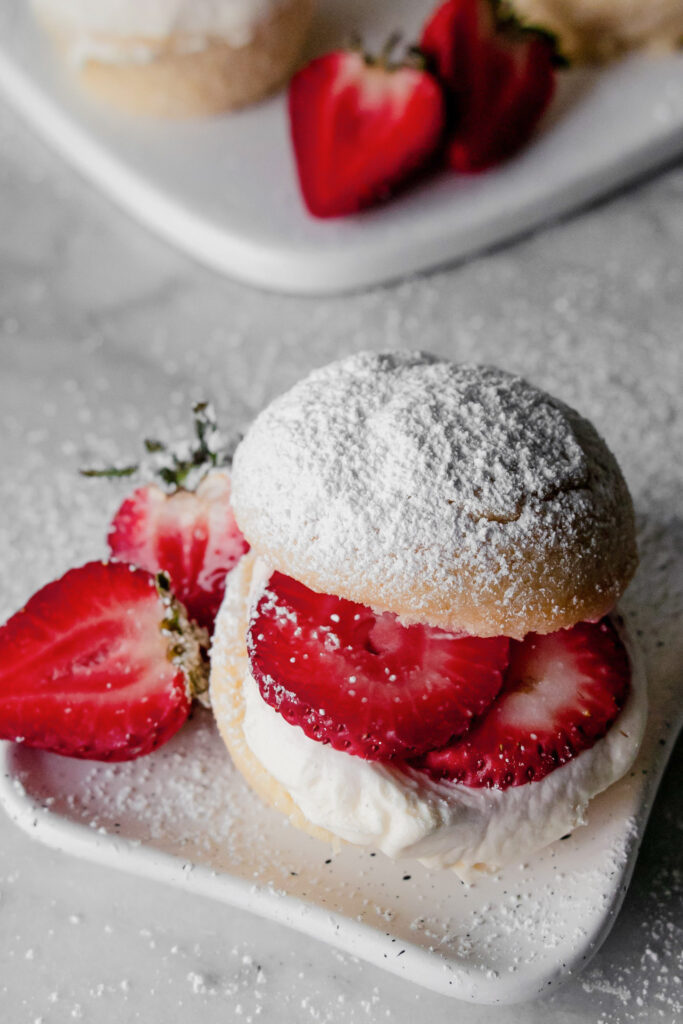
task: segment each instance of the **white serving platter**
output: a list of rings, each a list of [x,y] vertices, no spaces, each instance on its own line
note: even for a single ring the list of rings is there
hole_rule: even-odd
[[[425,987],[459,999],[482,1003],[513,1003],[533,998],[583,968],[607,935],[626,891],[657,785],[675,738],[680,713],[667,673],[650,684],[651,713],[644,745],[632,772],[590,804],[588,824],[535,856],[530,864],[515,866],[466,886],[448,871],[430,871],[413,861],[392,862],[382,855],[344,845],[337,851],[291,827],[283,817],[259,804],[233,767],[208,712],[201,711],[169,744],[145,759],[114,766],[72,760],[7,744],[0,744],[0,803],[12,819],[35,838],[60,850],[237,906],[290,926]]]
[[[332,293],[377,284],[464,257],[543,224],[621,186],[683,151],[683,55],[654,58],[633,56],[602,71],[564,72],[557,98],[534,142],[508,164],[479,177],[459,177],[445,172],[380,209],[337,221],[316,221],[304,212],[295,178],[283,94],[239,114],[183,123],[156,122],[118,116],[96,105],[78,92],[31,20],[29,3],[0,2],[0,88],[42,136],[81,172],[142,223],[200,261],[232,277],[266,288],[298,293]],[[310,52],[322,52],[341,44],[355,27],[374,45],[399,26],[413,39],[434,0],[320,0]]]

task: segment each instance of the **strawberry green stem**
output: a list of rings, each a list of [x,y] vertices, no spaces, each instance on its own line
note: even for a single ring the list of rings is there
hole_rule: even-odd
[[[208,688],[209,673],[208,650],[210,641],[208,631],[189,621],[185,607],[172,593],[170,579],[166,572],[158,572],[155,577],[156,590],[166,610],[161,625],[162,632],[168,640],[168,656],[172,663],[177,665],[182,669],[186,682],[189,696],[207,708],[211,707]]]
[[[235,444],[226,444],[218,429],[215,413],[210,403],[204,401],[196,404],[193,409],[195,441],[172,447],[157,439],[147,438],[144,442],[146,454],[156,456],[156,465],[152,471],[172,490],[194,489],[203,477],[212,469],[230,465]],[[81,475],[88,477],[118,478],[131,476],[140,470],[140,463],[118,467],[80,470]]]
[[[364,48],[361,38],[358,34],[354,33],[351,37],[349,44],[350,49],[360,54],[368,66],[380,68],[388,72],[395,71],[408,67],[418,70],[425,70],[427,66],[427,60],[417,45],[409,45],[400,57],[392,60],[392,55],[403,39],[403,33],[395,30],[387,39],[381,50],[376,54],[371,53]]]

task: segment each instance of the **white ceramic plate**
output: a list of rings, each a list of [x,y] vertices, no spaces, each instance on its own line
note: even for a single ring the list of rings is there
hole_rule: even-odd
[[[302,293],[336,292],[375,284],[459,258],[533,228],[614,189],[683,151],[683,55],[652,59],[638,55],[602,71],[563,73],[559,94],[539,135],[520,155],[506,165],[476,178],[442,174],[383,208],[344,220],[323,223],[308,216],[301,205],[290,150],[283,95],[238,114],[188,123],[138,121],[105,111],[78,93],[31,22],[27,1],[0,3],[0,87],[43,136],[80,170],[140,221],[199,260],[238,279],[269,288]],[[399,26],[413,39],[436,0],[322,0],[310,47],[314,53],[338,46],[355,26],[374,45]]]
[[[675,737],[671,688],[653,681],[649,689],[652,708],[643,749],[631,773],[590,805],[588,825],[534,857],[532,864],[515,866],[468,887],[447,871],[429,871],[414,861],[393,862],[378,854],[346,846],[337,852],[293,828],[280,815],[261,806],[234,769],[207,712],[201,711],[170,743],[150,757],[115,766],[75,761],[6,744],[1,745],[0,801],[11,818],[34,837],[63,851],[193,891],[255,912],[330,943],[416,983],[453,997],[480,1003],[508,1003],[532,998],[583,967],[608,933],[626,890],[657,785]]]

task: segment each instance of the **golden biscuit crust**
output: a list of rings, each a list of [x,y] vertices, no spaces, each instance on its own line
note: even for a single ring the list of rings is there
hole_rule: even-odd
[[[362,353],[314,372],[266,408],[255,420],[236,452],[233,468],[233,502],[237,521],[252,547],[269,565],[314,589],[397,614],[405,622],[421,622],[472,635],[522,637],[530,632],[547,633],[605,615],[616,603],[637,567],[633,509],[628,489],[614,457],[590,423],[573,410],[522,379],[491,367],[461,366],[418,353]]]

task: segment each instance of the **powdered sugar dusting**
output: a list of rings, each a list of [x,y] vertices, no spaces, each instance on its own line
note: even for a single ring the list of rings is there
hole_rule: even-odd
[[[618,466],[593,428],[570,409],[520,378],[491,367],[457,365],[420,354],[360,354],[318,370],[270,405],[255,421],[234,457],[233,498],[238,519],[249,540],[281,570],[336,594],[363,601],[371,589],[376,600],[364,602],[412,618],[475,632],[521,634],[557,618],[556,627],[607,608],[618,592],[618,579],[629,576],[634,565],[630,500]],[[561,610],[574,599],[571,614]]]

